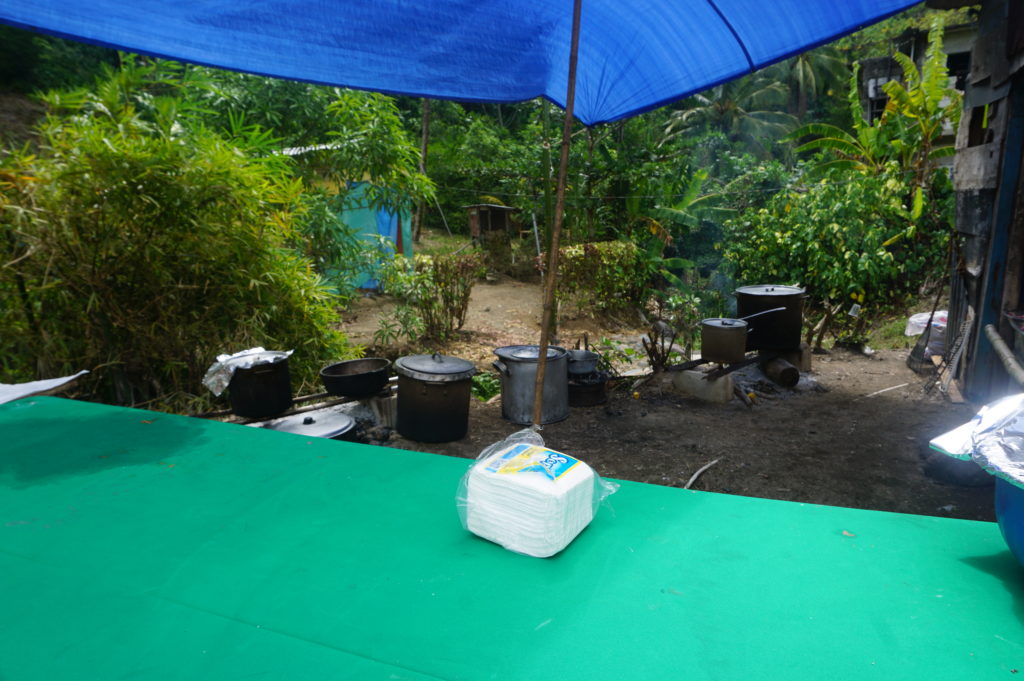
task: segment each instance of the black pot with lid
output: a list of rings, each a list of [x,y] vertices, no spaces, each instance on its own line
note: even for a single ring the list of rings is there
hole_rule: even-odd
[[[416,355],[399,358],[394,365],[399,378],[396,411],[396,429],[403,437],[420,442],[447,442],[463,438],[468,430],[468,418],[472,377],[476,372],[475,366],[467,360],[435,353],[431,355]]]
[[[746,350],[778,350],[785,351],[799,349],[801,341],[803,302],[805,295],[804,289],[794,286],[769,284],[739,287],[735,292],[737,303],[737,317],[744,318],[780,307],[786,309],[759,316],[749,321],[750,329],[746,339]]]

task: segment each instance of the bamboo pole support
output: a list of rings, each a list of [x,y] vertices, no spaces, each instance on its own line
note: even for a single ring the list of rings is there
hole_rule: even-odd
[[[578,55],[581,8],[582,0],[574,0],[567,91],[556,200],[543,299],[541,335],[538,356],[534,397],[533,424],[537,427],[542,425],[543,402],[543,392],[551,330],[551,316],[554,304],[554,294],[557,283],[557,271],[561,231],[564,218],[565,197],[573,115]]]

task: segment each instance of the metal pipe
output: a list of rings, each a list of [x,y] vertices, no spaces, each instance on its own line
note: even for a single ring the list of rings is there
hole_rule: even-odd
[[[985,335],[989,339],[996,354],[1001,361],[1006,371],[1018,386],[1024,387],[1024,369],[1017,360],[1013,352],[1006,343],[999,333],[995,326],[991,324],[987,324],[984,328]]]
[[[547,360],[547,351],[550,339],[552,310],[554,303],[554,291],[556,286],[560,236],[564,218],[565,197],[573,115],[579,42],[581,8],[582,0],[574,0],[566,102],[554,220],[551,237],[546,283],[543,296],[542,323],[534,397],[533,424],[538,427],[542,424],[543,392]]]

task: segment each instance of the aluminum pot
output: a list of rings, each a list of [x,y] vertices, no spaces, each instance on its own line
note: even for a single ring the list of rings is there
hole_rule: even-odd
[[[338,440],[351,441],[355,424],[354,418],[349,415],[331,408],[326,408],[303,413],[295,414],[272,421],[264,425],[265,428],[310,437],[322,438]]]
[[[706,360],[725,364],[739,362],[744,359],[747,348],[747,341],[748,323],[742,319],[722,318],[708,318],[701,321],[701,357]]]
[[[368,397],[379,393],[387,384],[390,361],[385,358],[364,358],[338,362],[325,367],[320,372],[320,376],[326,390],[332,395],[357,398]]]
[[[804,289],[795,286],[773,285],[757,285],[738,288],[735,292],[737,303],[737,316],[742,318],[783,306],[784,310],[761,316],[750,322],[750,329],[746,341],[746,350],[795,350],[800,347],[803,318],[803,302],[805,295]]]
[[[400,357],[395,363],[395,370],[399,377],[396,413],[396,429],[402,436],[415,441],[432,443],[453,441],[463,438],[467,431],[472,377],[476,371],[474,365],[467,360],[435,354]]]
[[[528,425],[532,423],[539,348],[536,344],[499,347],[493,352],[500,358],[492,364],[500,375],[502,386],[502,416],[515,424]],[[562,347],[548,346],[542,398],[541,424],[547,424],[563,420],[569,415],[568,386],[568,352]]]

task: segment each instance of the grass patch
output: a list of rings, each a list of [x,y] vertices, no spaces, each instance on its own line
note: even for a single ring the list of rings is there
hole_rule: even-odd
[[[867,343],[870,347],[877,349],[908,349],[913,347],[917,340],[917,336],[906,336],[904,332],[906,327],[906,318],[900,317],[882,322],[872,330]]]
[[[433,229],[424,228],[421,234],[421,240],[414,245],[414,252],[421,254],[433,256],[451,253],[466,246],[469,241],[469,236],[457,234],[451,235],[446,232]]]

